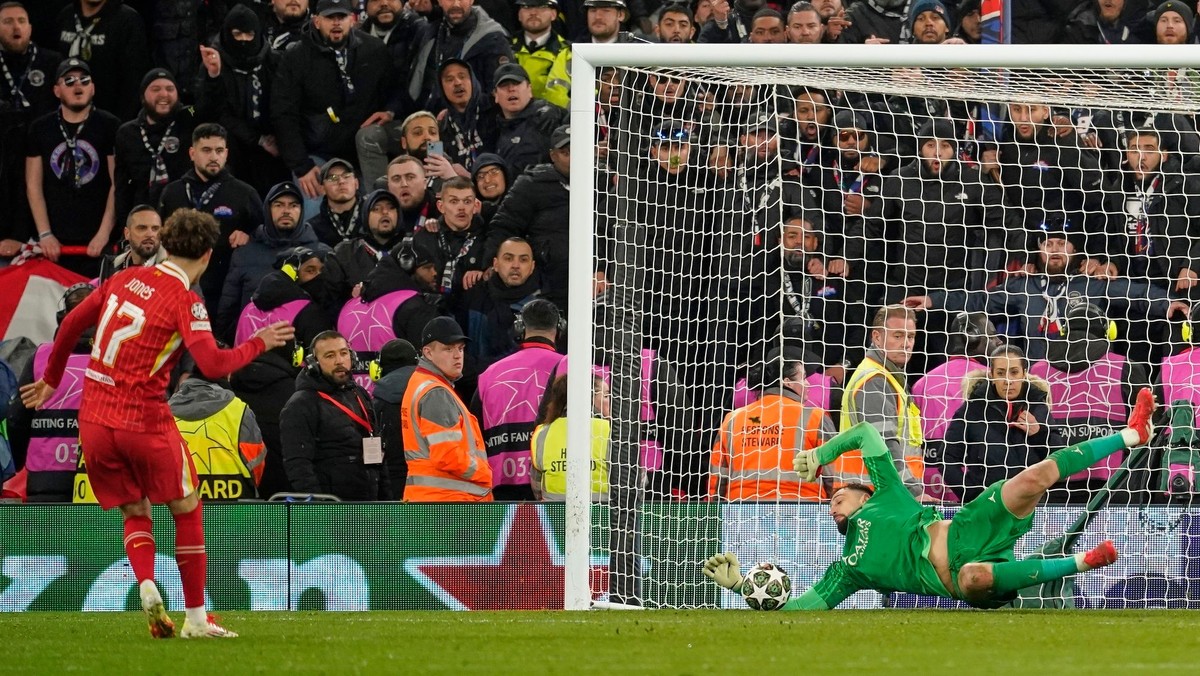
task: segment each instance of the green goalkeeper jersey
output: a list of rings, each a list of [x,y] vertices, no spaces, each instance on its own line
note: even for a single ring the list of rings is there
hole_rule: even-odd
[[[903,484],[884,441],[869,423],[862,423],[839,435],[818,450],[818,460],[826,465],[843,452],[859,448],[875,488],[875,494],[849,517],[845,543],[841,559],[830,566],[819,581],[803,595],[785,604],[784,610],[832,609],[856,591],[869,588],[884,593],[899,591],[946,597],[950,596],[928,559],[930,540],[927,527],[943,518],[935,508],[921,505]]]

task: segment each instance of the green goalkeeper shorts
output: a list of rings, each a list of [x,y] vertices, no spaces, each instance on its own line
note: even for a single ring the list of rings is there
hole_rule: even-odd
[[[1001,498],[1001,491],[1004,481],[1000,481],[991,485],[972,501],[961,508],[952,518],[947,538],[949,568],[956,587],[958,571],[966,564],[975,562],[986,563],[1010,562],[1015,560],[1013,548],[1017,540],[1032,528],[1033,514],[1022,518],[1015,517],[1004,505]],[[998,608],[1016,597],[1015,592],[1006,598],[997,598],[990,602],[971,604],[983,608]]]

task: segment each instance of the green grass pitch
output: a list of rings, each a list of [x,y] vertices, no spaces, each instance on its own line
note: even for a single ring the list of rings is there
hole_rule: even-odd
[[[684,674],[731,676],[743,674],[897,673],[926,674],[1063,674],[1200,673],[1200,622],[1192,611],[1007,611],[985,612],[919,611],[846,611],[799,613],[700,610],[696,611],[491,612],[230,612],[220,619],[242,635],[237,640],[151,640],[140,613],[25,613],[0,616],[5,645],[4,674],[231,674],[250,673],[563,675]]]

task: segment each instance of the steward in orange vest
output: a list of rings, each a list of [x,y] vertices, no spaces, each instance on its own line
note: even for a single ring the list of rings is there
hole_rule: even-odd
[[[802,351],[786,347],[781,360],[778,351],[768,354],[766,366],[760,372],[751,374],[748,383],[758,388],[762,395],[759,400],[728,414],[724,419],[712,452],[708,494],[712,498],[731,500],[796,500],[817,501],[827,498],[823,485],[817,482],[803,482],[793,470],[793,458],[797,451],[814,449],[837,434],[825,410],[805,405],[804,398],[806,384]]]
[[[447,317],[438,317],[428,322],[422,332],[422,355],[405,391],[400,410],[403,444],[408,470],[404,499],[410,502],[469,502],[492,501],[492,475],[479,423],[453,389],[452,382],[461,376],[464,363],[464,347],[468,339],[457,322]]]

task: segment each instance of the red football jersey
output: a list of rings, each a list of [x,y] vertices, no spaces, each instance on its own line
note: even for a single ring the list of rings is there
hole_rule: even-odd
[[[95,337],[86,374],[79,420],[136,432],[151,431],[175,423],[167,403],[166,391],[171,372],[181,355],[181,348],[186,347],[206,374],[218,378],[247,364],[266,348],[262,340],[254,339],[230,351],[217,350],[206,308],[198,295],[190,290],[187,274],[171,261],[152,267],[132,267],[113,276],[69,314],[59,332],[45,376],[46,382],[55,386],[62,373],[55,360],[61,351],[66,354],[84,328],[96,325]]]

